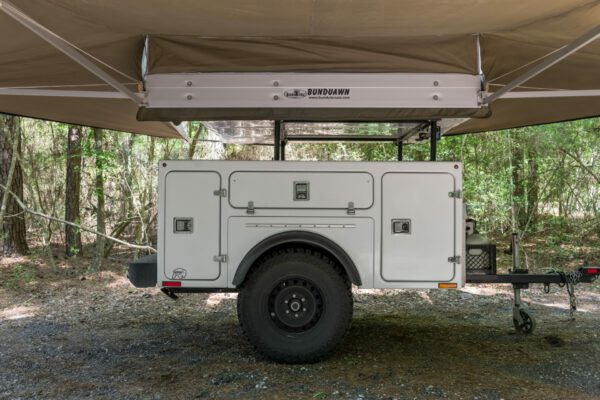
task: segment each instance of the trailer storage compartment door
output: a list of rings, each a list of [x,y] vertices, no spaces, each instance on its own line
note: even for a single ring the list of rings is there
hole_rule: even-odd
[[[368,172],[296,171],[240,171],[231,173],[229,183],[230,194],[229,200],[232,207],[237,209],[252,207],[256,209],[345,209],[351,208],[358,209],[370,209],[373,204],[373,176]]]
[[[454,177],[446,173],[386,173],[382,179],[382,258],[381,275],[385,281],[424,282],[439,282],[453,280],[455,273],[455,264],[447,260],[455,255],[455,200],[448,194],[456,190]]]
[[[167,173],[165,179],[164,230],[164,274],[166,279],[181,280],[215,280],[219,278],[221,271],[220,263],[215,261],[214,257],[220,254],[220,205],[221,197],[214,194],[221,188],[221,177],[217,172],[209,171],[192,172],[182,171],[174,171]]]

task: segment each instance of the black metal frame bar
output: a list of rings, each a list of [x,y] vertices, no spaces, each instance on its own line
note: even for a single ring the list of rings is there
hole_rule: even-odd
[[[290,135],[286,137],[287,141],[293,141],[300,142],[304,141],[309,142],[387,142],[394,143],[399,140],[397,137],[389,135],[372,135],[368,136],[350,135],[332,135],[328,136],[320,135]]]
[[[282,121],[278,120],[274,121],[274,160],[277,160],[275,161],[281,160],[281,133]]]
[[[555,273],[543,274],[533,274],[519,273],[490,275],[480,274],[474,273],[470,275],[467,271],[466,282],[468,283],[483,284],[487,283],[490,284],[499,284],[503,283],[512,284],[532,284],[536,283],[545,284],[561,284],[566,283],[563,276]],[[584,274],[580,279],[579,283],[588,283],[593,282],[595,278]]]
[[[436,161],[437,159],[437,150],[438,130],[438,126],[437,121],[430,121],[430,161]]]
[[[397,161],[403,161],[403,138],[409,136],[416,131],[428,125],[430,130],[430,157],[431,161],[435,161],[437,157],[437,142],[440,138],[440,132],[437,121],[433,120],[425,120],[385,121],[391,123],[400,123],[407,122],[421,124],[400,137],[399,135],[371,135],[367,136],[361,135],[333,135],[329,136],[319,135],[285,135],[285,123],[310,123],[316,121],[296,120],[274,120],[274,160],[285,160],[285,149],[288,142],[320,142],[324,143],[333,142],[379,143],[395,143],[397,146]],[[371,123],[374,121],[317,121],[320,123],[342,123],[347,122],[358,123]]]

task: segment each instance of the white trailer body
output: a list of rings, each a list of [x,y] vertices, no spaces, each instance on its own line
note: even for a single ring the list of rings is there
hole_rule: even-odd
[[[353,312],[352,284],[362,288],[459,288],[465,284],[465,229],[462,197],[462,164],[455,162],[351,162],[161,161],[159,167],[158,254],[137,260],[129,265],[129,279],[137,287],[157,286],[171,298],[183,292],[237,291],[238,319],[250,342],[266,357],[283,362],[306,362],[318,360],[333,350],[349,329]]]
[[[159,167],[159,190],[157,283],[159,287],[177,282],[180,288],[217,289],[233,289],[240,285],[240,269],[245,258],[260,243],[278,235],[303,232],[332,241],[346,253],[360,280],[352,279],[361,288],[416,288],[461,287],[465,284],[465,257],[463,205],[460,194],[462,187],[462,164],[454,162],[315,162],[198,161],[161,161]]]

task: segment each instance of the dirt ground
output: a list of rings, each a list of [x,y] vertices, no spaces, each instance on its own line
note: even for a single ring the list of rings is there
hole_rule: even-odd
[[[320,363],[304,365],[281,365],[262,359],[245,340],[237,323],[235,308],[235,294],[187,294],[175,302],[156,290],[135,289],[126,280],[124,271],[126,255],[113,260],[101,273],[90,274],[85,272],[90,259],[59,260],[59,273],[50,273],[41,258],[0,259],[0,398],[13,399],[212,399],[438,399],[600,399],[600,284],[581,285],[577,288],[579,307],[575,320],[569,320],[567,293],[554,287],[547,296],[539,286],[523,293],[538,319],[537,332],[528,336],[515,334],[512,324],[510,286],[468,286],[462,290],[440,290],[360,291],[355,293],[355,317],[349,336],[330,358]]]

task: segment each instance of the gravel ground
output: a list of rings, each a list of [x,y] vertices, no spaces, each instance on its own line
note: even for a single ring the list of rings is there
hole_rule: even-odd
[[[0,399],[185,399],[189,398],[334,399],[592,399],[600,399],[600,288],[598,284],[578,286],[579,309],[575,320],[569,320],[567,295],[554,287],[548,296],[538,287],[523,293],[537,316],[538,326],[536,333],[527,336],[515,334],[512,326],[510,286],[468,286],[464,290],[406,291],[359,291],[355,293],[355,317],[349,336],[330,358],[320,363],[303,365],[281,365],[262,359],[245,340],[237,323],[234,294],[188,294],[174,302],[156,290],[138,290],[130,286],[118,265],[93,275],[83,275],[72,263],[62,265],[58,276],[21,267],[16,276],[14,264],[0,264],[0,353]]]

